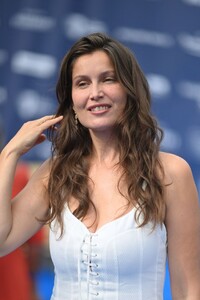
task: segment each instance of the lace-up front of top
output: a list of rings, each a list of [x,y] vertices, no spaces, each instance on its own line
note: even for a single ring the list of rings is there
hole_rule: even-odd
[[[83,223],[74,216],[66,206],[64,213],[64,219],[65,231],[63,237],[58,240],[59,232],[52,230],[50,233],[50,249],[52,258],[55,268],[55,280],[53,292],[51,300],[148,300],[159,300],[163,299],[163,288],[165,272],[166,252],[166,230],[164,225],[158,226],[152,231],[151,223],[139,229],[135,222],[134,217],[135,209],[133,209],[127,214],[113,221],[106,224],[94,233],[90,232]]]

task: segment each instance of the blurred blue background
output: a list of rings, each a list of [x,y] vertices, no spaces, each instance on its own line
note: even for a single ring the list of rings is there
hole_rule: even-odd
[[[200,53],[200,0],[60,0],[20,0],[16,1],[6,0],[1,0],[0,19],[0,123],[5,133],[5,142],[10,139],[24,122],[44,115],[54,113],[57,104],[55,96],[55,87],[60,63],[62,58],[71,45],[81,36],[90,32],[103,31],[118,39],[133,50],[149,82],[152,94],[153,110],[159,121],[160,126],[164,129],[165,135],[162,145],[163,150],[175,153],[183,157],[190,163],[198,189],[200,190]],[[49,292],[52,282],[52,269],[43,268],[37,277],[38,287],[44,300],[49,299]],[[50,144],[46,142],[36,147],[24,157],[24,160],[38,162],[42,161],[50,155]],[[165,292],[165,300],[171,300],[169,282],[167,273]]]

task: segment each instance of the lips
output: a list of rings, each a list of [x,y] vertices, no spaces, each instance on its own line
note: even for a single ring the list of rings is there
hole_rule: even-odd
[[[107,105],[97,105],[89,107],[88,110],[94,112],[100,111],[104,111],[110,108],[112,106],[105,104]]]

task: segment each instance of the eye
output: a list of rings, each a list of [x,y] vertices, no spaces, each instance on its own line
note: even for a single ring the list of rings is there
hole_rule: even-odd
[[[82,81],[84,80],[77,82],[76,85],[81,88],[83,88],[87,86],[88,86],[88,82],[86,81]]]
[[[116,78],[114,77],[108,76],[110,77],[106,77],[104,80],[104,82],[116,82]]]

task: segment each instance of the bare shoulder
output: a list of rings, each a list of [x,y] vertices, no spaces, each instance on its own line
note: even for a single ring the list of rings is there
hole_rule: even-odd
[[[181,170],[186,172],[190,171],[191,173],[191,169],[187,161],[181,157],[171,153],[164,152],[160,152],[160,159],[166,171],[171,173],[171,175],[176,174],[176,172],[180,172]]]
[[[176,182],[180,182],[186,180],[189,178],[193,179],[192,171],[190,166],[186,160],[181,157],[174,154],[164,152],[160,152],[159,157],[160,155],[160,160],[162,164],[164,169],[165,179],[165,184],[170,184],[170,183],[174,184]]]
[[[185,208],[185,212],[188,213],[188,209],[192,207],[198,210],[198,194],[192,171],[190,166],[186,160],[176,155],[168,153],[160,152],[160,160],[163,166],[164,170],[164,176],[165,196],[165,200],[168,211],[172,209],[179,212]]]

